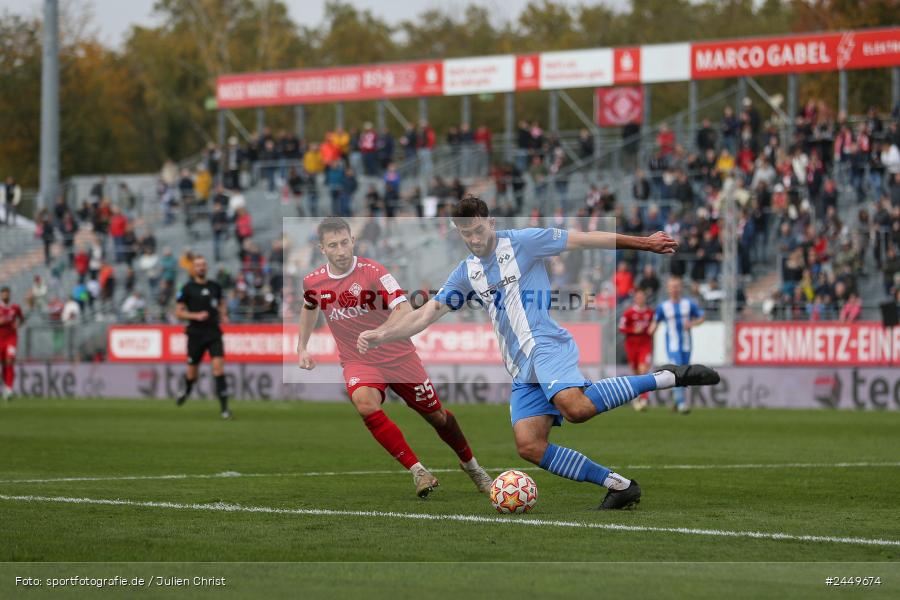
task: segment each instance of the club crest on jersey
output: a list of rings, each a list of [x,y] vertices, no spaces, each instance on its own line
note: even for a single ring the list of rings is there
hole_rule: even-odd
[[[360,378],[353,376],[355,377],[351,377],[348,381],[348,387],[352,387],[356,385],[360,382]]]
[[[206,296],[208,296],[210,293],[208,289],[206,288],[202,288],[201,293],[201,295]]]
[[[353,295],[358,297],[361,293],[362,289],[361,285],[357,282],[355,282],[350,286],[349,290]]]

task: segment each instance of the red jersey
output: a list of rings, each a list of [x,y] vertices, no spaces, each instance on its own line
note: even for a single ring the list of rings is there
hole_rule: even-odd
[[[24,320],[24,316],[19,305],[14,303],[6,304],[0,303],[0,339],[12,340],[17,337],[17,325],[19,321]]]
[[[641,339],[650,342],[652,337],[648,334],[648,329],[654,318],[654,312],[652,308],[646,307],[642,310],[633,305],[624,311],[620,320],[619,330],[626,335],[626,339]]]
[[[333,275],[328,265],[319,268],[304,278],[304,301],[307,307],[319,306],[322,310],[335,341],[342,365],[351,362],[378,363],[394,361],[415,353],[415,347],[410,340],[400,340],[381,345],[362,355],[357,351],[357,339],[361,332],[377,328],[385,322],[398,304],[407,300],[396,280],[383,265],[370,259],[354,256],[351,267],[344,275]]]

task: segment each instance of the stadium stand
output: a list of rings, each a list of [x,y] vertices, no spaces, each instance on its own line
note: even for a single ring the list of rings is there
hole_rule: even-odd
[[[0,274],[51,327],[33,327],[24,354],[37,358],[77,354],[86,359],[102,351],[103,322],[169,322],[176,288],[186,279],[186,256],[200,252],[213,260],[213,274],[227,289],[230,312],[237,323],[291,319],[300,279],[318,258],[282,232],[282,218],[340,214],[353,218],[363,252],[389,265],[405,279],[432,290],[461,254],[431,245],[421,222],[400,217],[441,217],[466,190],[483,196],[499,217],[526,216],[530,224],[593,229],[602,217],[615,217],[618,231],[636,235],[664,229],[683,243],[677,258],[664,263],[632,253],[617,252],[612,265],[559,259],[548,266],[556,286],[608,291],[622,306],[637,286],[650,290],[652,300],[666,274],[686,276],[692,293],[714,317],[723,294],[718,284],[723,250],[719,221],[724,193],[732,193],[739,209],[738,256],[740,278],[739,307],[746,317],[799,320],[852,320],[877,317],[877,305],[900,290],[900,138],[897,110],[886,116],[875,107],[857,118],[834,114],[824,102],[810,98],[789,124],[774,114],[766,121],[749,97],[735,114],[733,95],[700,104],[705,116],[693,132],[684,126],[685,113],[627,138],[600,137],[586,130],[548,134],[538,121],[520,122],[511,147],[496,143],[487,127],[453,126],[440,138],[426,122],[411,126],[396,139],[388,131],[376,132],[370,122],[350,131],[334,130],[317,142],[266,129],[242,143],[233,136],[221,150],[213,144],[179,165],[167,160],[157,176],[75,178],[60,203],[37,214],[33,228],[8,228],[0,238],[3,266]],[[428,251],[430,270],[423,273],[409,256]],[[53,327],[78,333],[61,337]]]

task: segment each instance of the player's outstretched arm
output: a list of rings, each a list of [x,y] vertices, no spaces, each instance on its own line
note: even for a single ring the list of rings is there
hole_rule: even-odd
[[[422,331],[450,311],[450,307],[434,300],[430,300],[419,308],[398,316],[391,321],[390,319],[377,329],[364,331],[359,336],[357,342],[357,348],[360,353],[364,353],[368,350],[382,344],[402,339],[407,339]]]
[[[302,369],[311,370],[316,367],[314,359],[308,351],[307,346],[317,319],[319,309],[318,305],[313,307],[309,307],[304,304],[301,308],[299,322],[298,357],[298,366]]]
[[[628,249],[651,252],[659,254],[674,254],[678,247],[678,243],[667,234],[660,231],[646,237],[631,236],[609,232],[587,232],[569,231],[565,250],[606,249]]]

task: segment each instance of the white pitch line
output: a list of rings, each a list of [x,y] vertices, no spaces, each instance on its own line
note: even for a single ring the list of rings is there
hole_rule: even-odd
[[[0,495],[0,500],[15,502],[28,502],[120,506],[185,510],[309,516],[340,516],[428,521],[446,521],[472,523],[593,529],[633,532],[668,533],[702,536],[740,538],[879,546],[900,546],[900,540],[838,536],[809,535],[752,531],[738,531],[676,527],[663,527],[551,520],[531,518],[499,517],[459,514],[402,513],[396,512],[335,510],[330,509],[282,508],[259,506],[246,506],[222,502],[202,504],[196,503],[191,504],[162,501],[141,501],[118,499],[103,499],[80,497],[19,495]]]
[[[231,471],[212,474],[181,474],[118,476],[86,476],[0,480],[1,484],[114,481],[154,480],[218,479],[248,477],[317,477],[340,476],[389,475],[408,475],[408,470],[384,470],[334,471],[278,473],[242,473]],[[782,469],[805,468],[867,468],[900,467],[900,462],[846,462],[842,463],[780,463],[774,464],[758,463],[736,464],[683,464],[661,465],[611,465],[618,470],[707,470],[730,469]],[[525,471],[536,471],[536,467],[511,467],[487,468],[489,472],[500,472],[512,468]],[[429,470],[433,473],[444,473],[459,472],[457,468],[438,468]]]

